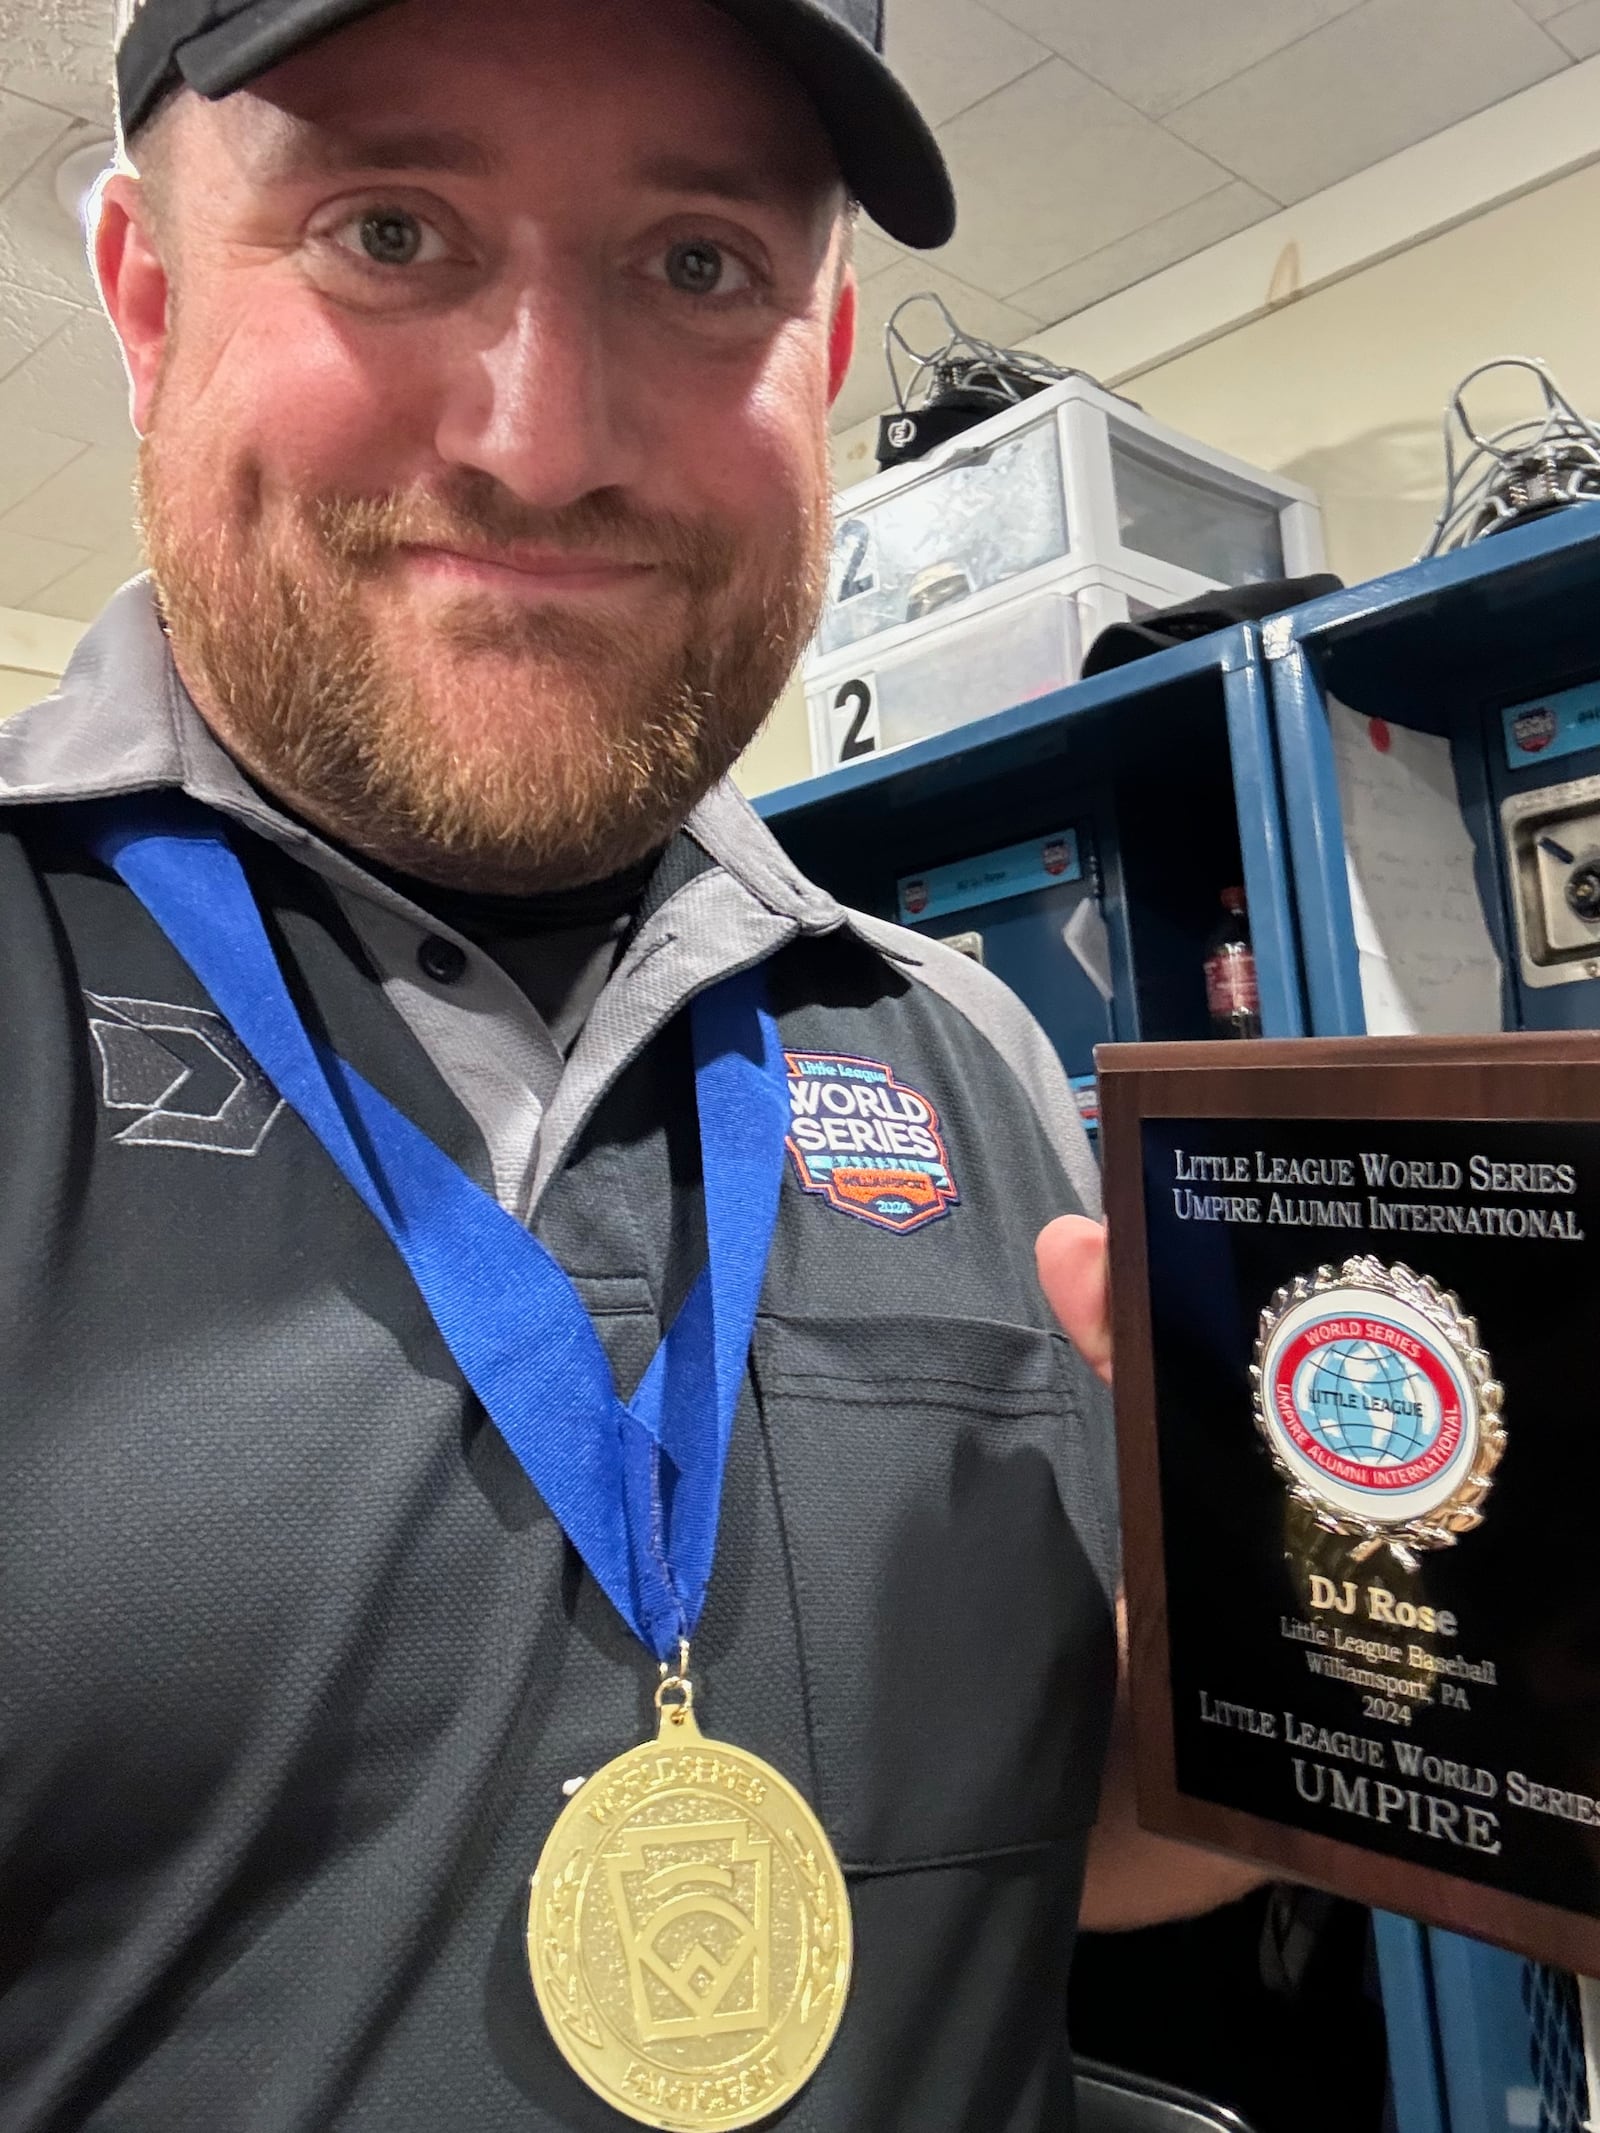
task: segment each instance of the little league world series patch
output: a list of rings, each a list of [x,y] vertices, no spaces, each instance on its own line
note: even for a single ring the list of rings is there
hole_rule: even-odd
[[[909,1232],[944,1217],[959,1200],[935,1107],[925,1095],[899,1082],[890,1066],[850,1056],[787,1052],[791,1121],[787,1144],[801,1185],[839,1211],[895,1232]]]

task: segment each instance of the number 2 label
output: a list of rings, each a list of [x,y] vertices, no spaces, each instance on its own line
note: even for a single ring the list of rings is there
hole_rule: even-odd
[[[830,719],[836,762],[842,764],[875,753],[880,745],[879,718],[874,679],[867,676],[850,679],[838,688],[832,700]]]
[[[838,584],[834,599],[837,606],[876,591],[877,577],[871,561],[871,530],[863,520],[846,520],[838,527],[836,535],[836,552],[838,563]]]

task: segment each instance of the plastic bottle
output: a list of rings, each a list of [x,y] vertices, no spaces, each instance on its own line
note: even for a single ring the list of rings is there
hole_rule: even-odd
[[[1241,887],[1230,887],[1221,893],[1224,916],[1208,941],[1205,964],[1207,1000],[1213,1036],[1224,1038],[1254,1038],[1262,1035],[1256,965],[1250,935],[1245,895]]]

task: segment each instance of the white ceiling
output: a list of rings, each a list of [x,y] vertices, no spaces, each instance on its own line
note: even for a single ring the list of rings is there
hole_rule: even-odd
[[[1019,340],[1600,50],[1599,0],[902,0],[889,0],[891,57],[937,128],[955,173],[963,220],[954,241],[935,255],[908,254],[868,227],[860,232],[861,349],[836,414],[841,428],[878,412],[889,398],[881,348],[884,321],[902,296],[933,288],[968,329],[1003,343]],[[95,305],[75,233],[53,199],[53,172],[70,147],[109,132],[106,78],[112,0],[0,0],[0,605],[87,620],[137,563],[129,510],[132,457],[121,372]]]

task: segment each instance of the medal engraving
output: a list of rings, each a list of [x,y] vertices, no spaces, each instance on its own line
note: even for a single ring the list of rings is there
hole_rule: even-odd
[[[1472,1319],[1433,1280],[1369,1255],[1324,1267],[1278,1291],[1262,1314],[1251,1376],[1257,1425],[1292,1496],[1311,1511],[1322,1530],[1356,1539],[1352,1558],[1359,1563],[1384,1546],[1404,1567],[1415,1568],[1415,1551],[1449,1546],[1478,1524],[1506,1438],[1500,1415],[1503,1396]]]
[[[558,2047],[580,2077],[625,2115],[657,2128],[744,2127],[770,2116],[806,2084],[833,2039],[849,1989],[852,1943],[847,1889],[825,1834],[800,1794],[761,1760],[702,1736],[688,1702],[664,1702],[659,1738],[616,1759],[583,1785],[558,1818],[532,1880],[527,1947],[536,1998]]]

